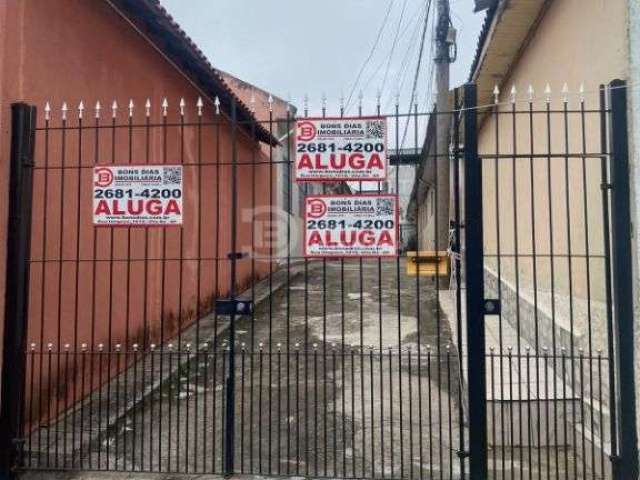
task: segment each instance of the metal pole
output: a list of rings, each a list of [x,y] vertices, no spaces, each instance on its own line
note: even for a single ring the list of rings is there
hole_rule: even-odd
[[[234,469],[235,439],[235,344],[236,328],[235,324],[236,312],[234,307],[230,312],[230,323],[228,336],[229,342],[229,355],[227,385],[226,408],[225,467],[225,476],[232,476]],[[229,257],[231,261],[230,271],[230,296],[231,304],[235,306],[236,302],[236,263],[238,255],[237,248],[237,131],[237,108],[236,101],[232,97],[231,104],[231,123],[232,164],[231,217],[231,250]]]
[[[638,479],[638,453],[636,429],[634,343],[633,277],[629,259],[632,259],[629,168],[629,156],[626,83],[620,80],[615,80],[609,84],[611,111],[611,160],[610,164],[612,188],[611,199],[612,238],[613,246],[612,256],[614,293],[613,298],[616,326],[617,358],[618,376],[619,454],[613,465],[614,480]]]
[[[7,248],[3,360],[0,400],[0,478],[5,479],[15,478],[14,468],[20,463],[21,437],[24,419],[22,414],[26,367],[26,353],[28,309],[29,266],[30,250],[33,171],[33,160],[35,136],[36,108],[22,103],[12,104],[12,133],[10,167],[9,202],[9,214]]]
[[[449,239],[450,181],[450,168],[448,155],[449,149],[449,117],[445,112],[449,111],[450,65],[451,61],[449,49],[450,7],[449,0],[437,0],[437,6],[436,51],[435,61],[436,67],[437,112],[439,112],[436,119],[437,125],[437,148],[438,156],[434,159],[437,164],[437,185],[436,189],[438,210],[436,214],[436,221],[439,227],[434,231],[438,232],[435,244],[437,251],[445,251],[448,247]]]
[[[486,400],[486,355],[484,319],[484,270],[482,192],[482,161],[478,156],[477,105],[477,87],[473,84],[466,84],[464,88],[464,133],[465,137],[464,160],[464,204],[466,260],[466,299],[468,346],[469,441],[470,469],[470,480],[487,480],[487,433]]]

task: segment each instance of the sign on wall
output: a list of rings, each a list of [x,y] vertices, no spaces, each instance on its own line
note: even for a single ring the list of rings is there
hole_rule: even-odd
[[[398,252],[398,195],[321,195],[305,197],[304,253],[305,257],[352,257],[395,256]]]
[[[183,168],[178,165],[121,165],[117,166],[94,166],[93,181],[93,224],[99,226],[171,226],[182,225],[183,213]]]
[[[356,118],[327,118],[301,119],[296,122],[296,181],[384,181],[387,176],[387,123],[385,117],[360,117]]]

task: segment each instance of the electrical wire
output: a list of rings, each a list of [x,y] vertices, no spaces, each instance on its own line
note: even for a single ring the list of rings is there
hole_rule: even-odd
[[[380,90],[383,91],[385,87],[392,60],[394,55],[398,40],[405,13],[408,0],[404,0],[404,1],[400,16],[396,29],[396,31],[390,54],[389,55],[387,64],[384,75],[382,84]]]
[[[418,40],[420,32],[420,25],[422,24],[426,10],[423,5],[422,9],[423,11],[419,17],[418,15],[415,27],[409,40],[408,46],[394,80],[395,89],[391,91],[384,108],[389,108],[394,100],[395,95],[401,92],[406,77],[407,69],[410,63],[409,60],[414,52],[419,49],[419,45]]]
[[[422,17],[420,16],[415,16],[414,25],[410,25],[409,28],[403,29],[399,40],[401,40],[405,37],[407,33],[412,32],[412,33],[409,39],[410,44],[412,45],[414,37],[417,36]],[[387,63],[388,59],[384,58],[378,65],[374,71],[371,74],[363,86],[363,91],[367,89],[374,79],[379,73],[383,66]]]
[[[361,77],[372,58],[378,46],[383,33],[389,19],[392,8],[394,4],[395,0],[390,0],[389,6],[387,10],[382,24],[378,31],[376,38],[367,58],[365,60],[362,65],[354,83],[351,90],[345,105],[345,111],[348,109],[356,90]]]
[[[419,79],[423,56],[426,37],[429,21],[429,15],[431,10],[432,0],[429,0],[426,11],[425,19],[422,32],[419,53],[413,82],[412,91],[410,98],[410,102],[408,111],[411,111],[411,108],[415,100],[417,85]],[[407,118],[401,143],[400,148],[403,148],[409,125],[409,118]]]

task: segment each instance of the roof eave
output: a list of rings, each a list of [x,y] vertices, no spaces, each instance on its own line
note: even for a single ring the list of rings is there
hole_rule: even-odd
[[[232,107],[235,102],[238,123],[243,126],[243,130],[255,135],[256,140],[275,146],[279,144],[276,138],[256,120],[250,109],[236,96],[217,71],[209,62],[203,53],[193,42],[172,18],[157,0],[105,0],[108,4],[129,21],[143,37],[153,45],[163,56],[185,76],[212,102],[218,96],[221,110],[227,117],[231,117]]]

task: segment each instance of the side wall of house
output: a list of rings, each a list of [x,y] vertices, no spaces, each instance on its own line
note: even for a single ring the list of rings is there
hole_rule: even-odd
[[[0,3],[0,114],[0,311],[3,311],[10,125],[9,121],[10,103],[22,101],[39,106],[39,127],[44,125],[43,105],[52,102],[51,127],[61,127],[61,102],[69,103],[68,130],[39,131],[37,135],[29,324],[29,341],[41,347],[52,341],[55,351],[67,343],[76,348],[82,343],[107,345],[157,342],[170,339],[183,327],[211,309],[213,298],[228,293],[231,214],[231,128],[223,116],[216,117],[209,103],[204,110],[206,125],[200,133],[194,125],[181,131],[178,103],[181,97],[187,101],[185,122],[197,122],[195,103],[201,93],[115,11],[104,1],[66,0],[21,0]],[[91,166],[95,163],[184,163],[184,228],[94,229],[91,218]],[[268,172],[251,164],[253,158],[261,154],[258,144],[246,134],[238,133],[238,212],[252,208],[252,178],[256,173],[256,205],[269,204]],[[94,125],[93,107],[98,99],[103,105],[101,125],[111,124],[111,103],[115,98],[120,106],[116,123],[125,128],[84,130],[80,140],[77,107],[81,99],[86,104],[85,125]],[[170,101],[166,132],[161,125],[152,128],[147,139],[143,128],[133,128],[129,142],[127,108],[130,98],[136,106],[133,124],[142,125],[146,122],[143,105],[148,97],[152,103],[150,123],[162,124],[161,103],[165,97]],[[81,398],[78,378],[55,372],[66,379],[52,392],[36,392],[36,396],[51,397],[51,401]],[[270,270],[267,262],[243,260],[238,265],[238,282],[241,289]],[[238,250],[245,251],[251,247],[252,224],[238,216]]]
[[[566,130],[562,113],[552,115],[548,125],[546,115],[534,115],[531,126],[528,115],[519,114],[515,124],[510,114],[489,114],[481,126],[479,144],[481,154],[531,153],[531,143],[536,154],[559,154],[548,162],[544,155],[534,158],[532,167],[529,159],[484,159],[485,231],[485,251],[491,255],[487,262],[490,277],[499,271],[504,284],[518,286],[521,295],[529,297],[534,289],[544,293],[538,297],[542,310],[554,312],[558,324],[574,330],[574,339],[587,345],[589,334],[595,336],[593,349],[605,347],[604,311],[602,303],[605,298],[604,263],[596,257],[603,255],[603,225],[600,159],[562,158],[562,153],[597,153],[602,150],[598,113],[586,114],[584,144],[580,114],[569,114]],[[544,91],[548,82],[552,89],[551,109],[561,112],[564,108],[562,88],[565,83],[569,86],[568,110],[581,110],[579,87],[584,84],[584,106],[586,110],[597,110],[599,106],[599,85],[628,75],[626,39],[626,5],[624,0],[555,0],[551,5],[509,76],[502,84],[501,113],[512,111],[508,96],[513,84],[518,89],[519,109],[528,109],[527,90],[530,84],[536,90],[534,109],[543,111],[547,108]],[[535,243],[537,258],[534,272],[534,260],[525,256],[532,254]],[[588,254],[593,260],[580,259]],[[494,255],[500,251],[500,261]]]

